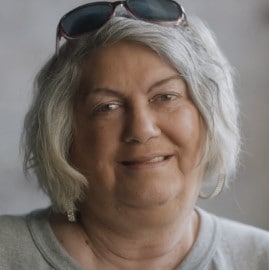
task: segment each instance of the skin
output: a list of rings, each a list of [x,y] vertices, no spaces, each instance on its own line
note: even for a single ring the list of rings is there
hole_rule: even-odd
[[[195,241],[199,228],[199,218],[194,208],[200,188],[204,169],[199,165],[205,132],[201,116],[190,98],[186,84],[178,72],[149,48],[139,43],[128,41],[121,41],[108,47],[99,49],[87,57],[84,64],[80,88],[76,97],[74,113],[75,118],[74,129],[74,138],[70,154],[72,163],[87,179],[89,184],[84,201],[79,205],[81,218],[78,223],[68,223],[64,217],[55,215],[51,217],[51,224],[57,238],[70,255],[85,269],[174,269],[183,260]]]

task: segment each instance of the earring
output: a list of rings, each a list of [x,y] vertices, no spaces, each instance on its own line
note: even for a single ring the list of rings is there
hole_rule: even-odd
[[[218,182],[215,188],[212,193],[211,193],[207,195],[205,195],[201,193],[199,194],[199,198],[202,199],[213,199],[211,198],[215,197],[220,194],[223,189],[225,184],[226,176],[225,174],[220,174],[218,178]]]
[[[74,207],[72,202],[70,200],[67,204],[67,213],[66,211],[68,221],[71,222],[76,222],[76,219]]]

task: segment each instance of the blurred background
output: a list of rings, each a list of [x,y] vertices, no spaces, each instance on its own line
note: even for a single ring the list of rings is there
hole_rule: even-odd
[[[223,1],[217,0],[182,0],[181,4],[185,7],[187,14],[197,16],[203,19],[215,33],[220,46],[236,70],[236,92],[240,102],[243,142],[240,167],[236,179],[229,189],[223,192],[219,197],[209,201],[199,201],[199,205],[219,215],[231,218],[269,230],[269,157],[269,105],[269,0],[229,0]],[[46,60],[54,53],[56,25],[61,16],[71,9],[88,1],[60,0],[13,0],[5,1],[1,0],[0,21],[0,115],[0,214],[17,214],[24,213],[36,208],[47,206],[49,202],[45,195],[39,190],[35,178],[25,179],[22,170],[22,161],[19,151],[19,142],[23,119],[31,98],[32,85],[35,74]]]

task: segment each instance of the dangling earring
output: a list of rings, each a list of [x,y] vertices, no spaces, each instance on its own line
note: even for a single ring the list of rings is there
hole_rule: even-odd
[[[70,200],[69,202],[68,200],[67,207],[67,213],[66,211],[68,221],[71,222],[76,222],[76,218],[75,213],[73,202]]]
[[[212,193],[211,193],[207,195],[205,195],[201,193],[199,194],[199,198],[202,199],[210,199],[220,194],[223,189],[225,184],[226,176],[225,174],[220,174],[218,178],[218,182],[215,188]]]

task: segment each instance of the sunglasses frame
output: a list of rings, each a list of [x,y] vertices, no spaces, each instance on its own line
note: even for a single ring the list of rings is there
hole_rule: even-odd
[[[175,25],[181,25],[185,26],[187,25],[187,21],[186,14],[183,8],[180,4],[173,0],[168,0],[171,2],[175,3],[182,15],[174,21],[161,21],[147,20],[137,16],[137,15],[132,12],[128,5],[128,0],[124,0],[126,1],[119,1],[111,2],[107,1],[97,2],[90,3],[79,6],[65,14],[60,20],[57,27],[56,36],[56,55],[59,55],[60,43],[62,37],[66,39],[67,40],[73,40],[78,39],[83,36],[89,33],[96,32],[99,28],[95,30],[74,36],[71,36],[66,33],[62,24],[63,20],[67,17],[72,13],[81,9],[83,9],[90,6],[102,5],[106,4],[111,6],[111,13],[108,19],[107,18],[107,22],[112,18],[116,16],[117,16],[115,11],[118,6],[124,7],[127,13],[126,15],[128,14],[135,18],[139,20],[156,24],[168,26]]]

